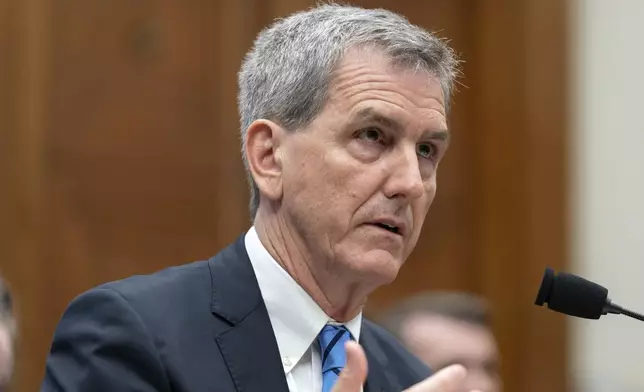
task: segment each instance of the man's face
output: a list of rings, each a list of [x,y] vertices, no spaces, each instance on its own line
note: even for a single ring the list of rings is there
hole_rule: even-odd
[[[333,76],[327,104],[313,122],[305,129],[288,134],[281,143],[283,207],[285,217],[301,238],[317,267],[346,277],[346,273],[383,284],[392,280],[416,244],[427,212],[436,194],[436,174],[439,162],[447,149],[448,137],[443,96],[439,80],[425,72],[411,72],[391,65],[388,58],[380,53],[354,50],[347,54]]]
[[[402,332],[403,342],[415,355],[435,371],[452,364],[461,364],[468,370],[464,391],[477,390],[484,392],[498,392],[502,389],[498,369],[498,350],[496,341],[491,331],[483,326],[457,321],[440,316],[428,315],[416,315],[411,317],[404,323]]]
[[[11,375],[13,368],[13,353],[11,337],[9,331],[6,326],[0,323],[0,391],[6,390],[11,377]]]

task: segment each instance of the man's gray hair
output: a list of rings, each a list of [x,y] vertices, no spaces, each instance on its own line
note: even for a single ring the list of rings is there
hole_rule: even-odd
[[[407,19],[393,12],[381,9],[365,9],[357,7],[333,4],[323,4],[309,10],[293,14],[264,29],[257,37],[251,50],[247,53],[238,76],[239,89],[238,102],[241,123],[242,155],[251,189],[250,212],[253,219],[259,206],[259,191],[251,175],[246,154],[246,132],[251,123],[258,119],[266,119],[276,122],[291,132],[306,126],[319,114],[326,102],[331,74],[348,49],[359,47],[376,48],[392,59],[393,64],[416,70],[423,70],[440,79],[447,110],[455,78],[458,72],[458,61],[453,51],[445,41],[417,26],[410,24]]]

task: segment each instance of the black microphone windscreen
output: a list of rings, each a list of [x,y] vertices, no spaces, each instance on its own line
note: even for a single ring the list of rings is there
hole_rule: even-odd
[[[604,313],[604,309],[607,304],[608,290],[602,286],[575,275],[567,273],[560,273],[554,276],[554,272],[546,270],[536,302],[539,306],[547,301],[549,309],[573,316],[590,319],[599,319]]]
[[[552,290],[552,286],[554,282],[555,276],[554,270],[550,268],[546,268],[544,274],[540,288],[536,299],[535,304],[541,306],[545,303],[549,302]]]

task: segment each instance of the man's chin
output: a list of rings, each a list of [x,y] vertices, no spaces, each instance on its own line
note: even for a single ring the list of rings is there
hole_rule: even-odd
[[[377,286],[386,285],[391,283],[395,280],[402,265],[402,256],[392,255],[389,251],[383,250],[372,250],[361,254],[354,259],[351,264],[352,269],[360,276],[361,280],[365,280]]]

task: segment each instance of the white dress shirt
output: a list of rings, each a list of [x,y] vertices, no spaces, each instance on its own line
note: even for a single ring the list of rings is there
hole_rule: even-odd
[[[338,324],[329,317],[309,295],[295,281],[268,252],[261,242],[254,227],[245,234],[245,245],[253,268],[256,275],[261,293],[264,300],[276,339],[282,361],[284,371],[290,392],[322,392],[322,381],[320,351],[317,341],[318,334],[327,323]],[[361,312],[355,318],[344,324],[356,340],[359,340],[362,318]]]

